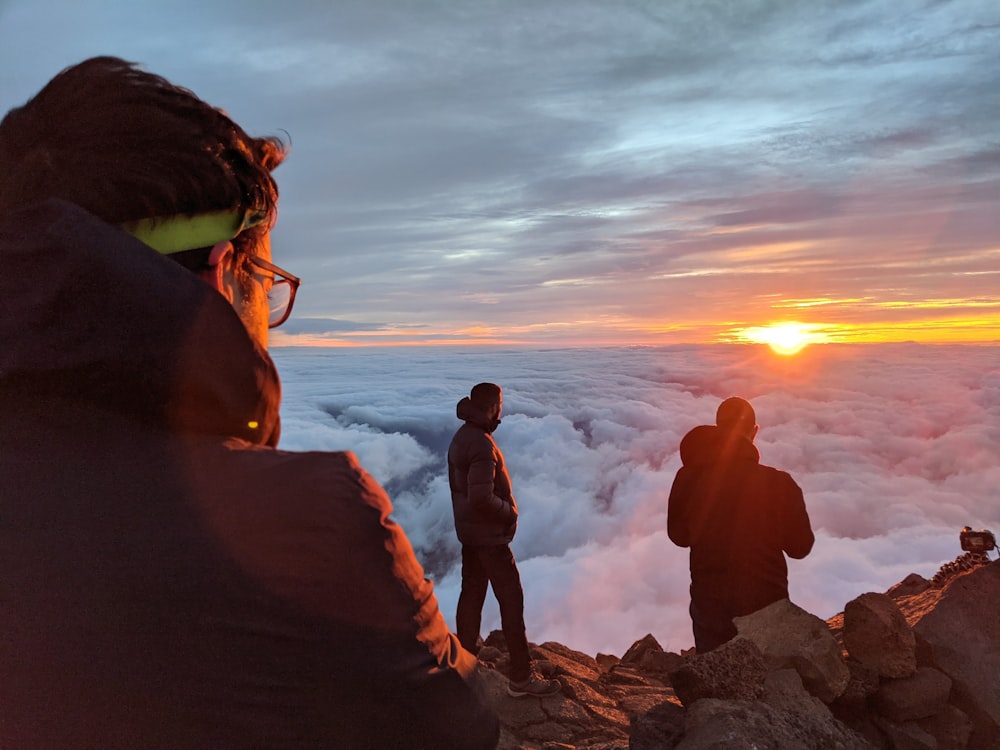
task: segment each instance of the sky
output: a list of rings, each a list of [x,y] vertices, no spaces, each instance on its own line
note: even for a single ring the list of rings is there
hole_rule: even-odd
[[[293,152],[278,171],[282,210],[273,238],[275,262],[304,279],[293,318],[272,337],[275,344],[518,344],[550,346],[705,343],[761,340],[772,323],[793,322],[814,341],[1000,341],[1000,4],[993,0],[474,0],[303,0],[277,5],[256,0],[138,1],[0,0],[0,113],[25,102],[62,68],[99,53],[122,56],[170,79],[224,109],[252,135],[281,135]]]
[[[454,408],[476,382],[493,381],[504,387],[504,416],[494,436],[505,456],[520,511],[518,531],[512,545],[524,585],[526,633],[531,642],[556,641],[590,655],[610,653],[621,657],[632,643],[650,632],[665,649],[678,652],[694,645],[688,614],[688,551],[672,545],[666,534],[667,496],[677,468],[679,439],[694,426],[713,422],[719,401],[736,393],[752,400],[760,427],[756,442],[763,462],[789,472],[802,488],[817,542],[806,559],[788,561],[790,599],[823,620],[842,611],[847,602],[867,591],[883,592],[913,572],[930,579],[942,564],[962,555],[958,533],[966,525],[1000,534],[1000,346],[834,344],[808,347],[795,357],[783,357],[760,345],[692,345],[588,348],[466,347],[278,348],[272,352],[284,383],[281,448],[291,450],[352,450],[392,497],[395,520],[403,526],[435,587],[441,608],[452,628],[460,585],[458,541],[455,536],[446,468],[446,449],[459,423]],[[488,596],[481,635],[500,627],[495,600]]]

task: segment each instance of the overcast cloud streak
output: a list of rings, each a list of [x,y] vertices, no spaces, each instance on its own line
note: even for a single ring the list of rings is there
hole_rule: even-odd
[[[788,360],[760,347],[736,346],[559,350],[485,349],[357,350],[277,349],[274,354],[285,384],[282,448],[291,449],[353,450],[388,491],[422,562],[435,579],[442,608],[452,625],[458,590],[458,543],[454,535],[446,470],[446,449],[458,422],[454,406],[476,381],[491,380],[504,386],[505,416],[495,436],[506,457],[522,516],[514,547],[525,586],[528,635],[534,641],[556,640],[583,651],[622,654],[634,640],[651,631],[664,647],[676,651],[693,645],[687,609],[687,551],[674,546],[666,536],[666,498],[679,462],[676,448],[686,430],[712,420],[720,399],[737,393],[753,400],[761,427],[757,442],[763,462],[789,471],[802,487],[818,541],[807,559],[789,562],[792,601],[825,619],[841,610],[847,601],[866,591],[883,591],[913,571],[930,578],[941,564],[959,555],[958,532],[966,524],[1000,533],[1000,355],[998,347],[883,346],[815,346]],[[483,629],[500,627],[495,601],[488,597]]]
[[[825,325],[840,338],[1000,340],[1000,214],[995,207],[1000,188],[1000,5],[993,0],[761,0],[705,2],[701,0],[491,0],[471,3],[393,0],[273,3],[256,0],[190,0],[161,4],[117,0],[77,5],[61,0],[0,1],[0,110],[21,103],[61,68],[93,54],[116,54],[140,62],[225,108],[252,133],[290,133],[295,152],[278,173],[284,199],[274,247],[279,263],[305,278],[295,316],[277,336],[278,342],[509,341],[613,343],[711,341],[778,318]]]

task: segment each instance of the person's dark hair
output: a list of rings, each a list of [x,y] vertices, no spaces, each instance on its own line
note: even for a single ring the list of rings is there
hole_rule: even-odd
[[[755,413],[750,403],[744,399],[736,396],[725,399],[719,406],[716,413],[716,426],[725,429],[732,429],[742,427],[753,427],[756,423]]]
[[[49,198],[60,198],[78,205],[111,224],[119,225],[143,219],[224,210],[244,211],[250,208],[267,211],[272,221],[241,234],[234,243],[238,254],[250,251],[276,216],[278,189],[270,172],[283,161],[288,149],[278,137],[252,138],[220,109],[211,106],[189,91],[117,57],[95,57],[63,70],[23,106],[11,110],[0,123],[0,216]],[[178,261],[189,267],[194,263],[178,257]]]
[[[501,387],[495,384],[487,382],[476,384],[472,389],[470,395],[470,400],[479,408],[487,408],[498,401],[501,397],[502,391]]]

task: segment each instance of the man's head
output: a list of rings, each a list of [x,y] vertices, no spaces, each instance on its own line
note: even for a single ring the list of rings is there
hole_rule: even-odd
[[[502,391],[501,387],[495,384],[487,382],[476,384],[472,389],[470,395],[470,399],[473,404],[487,415],[492,420],[499,421],[502,413]]]
[[[227,296],[255,339],[266,344],[268,316],[265,288],[273,274],[251,263],[252,257],[270,261],[269,232],[276,218],[278,191],[270,172],[283,160],[287,150],[278,138],[251,138],[222,111],[207,104],[191,92],[118,58],[96,57],[62,71],[26,104],[9,112],[0,124],[0,215],[8,214],[49,198],[59,198],[75,203],[107,222],[128,229],[138,224],[181,224],[186,218],[221,212],[237,218],[259,216],[257,223],[244,231],[169,253],[170,257],[202,276]]]
[[[716,425],[721,429],[743,435],[752,441],[756,436],[758,429],[756,422],[755,413],[750,403],[745,399],[738,397],[731,397],[724,400],[719,406],[716,413]]]

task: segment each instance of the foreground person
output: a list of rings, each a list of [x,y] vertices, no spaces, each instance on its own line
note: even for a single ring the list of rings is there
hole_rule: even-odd
[[[10,111],[0,125],[0,394],[0,633],[0,748],[495,748],[498,720],[481,700],[475,679],[476,663],[446,627],[432,589],[403,532],[391,519],[388,497],[349,453],[278,452],[280,382],[266,350],[268,329],[287,319],[299,280],[271,262],[269,234],[276,217],[277,189],[270,173],[285,156],[280,140],[251,138],[228,117],[183,89],[116,58],[94,58],[64,71],[24,106]]]

